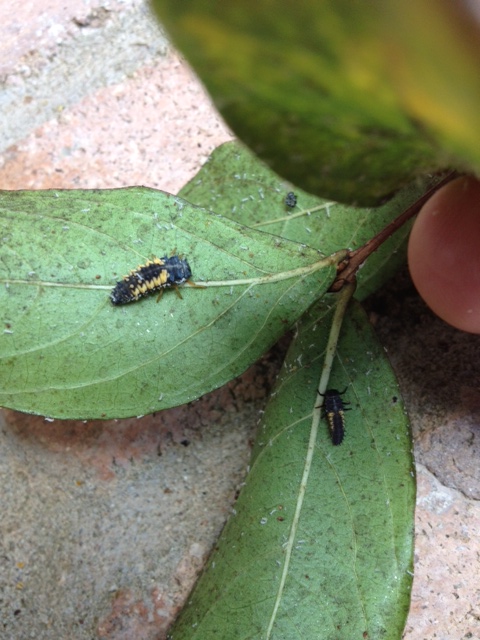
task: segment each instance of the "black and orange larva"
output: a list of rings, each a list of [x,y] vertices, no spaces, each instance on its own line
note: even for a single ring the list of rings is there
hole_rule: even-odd
[[[115,305],[123,305],[134,301],[153,292],[184,284],[191,276],[191,270],[187,261],[175,255],[169,257],[165,256],[161,258],[157,258],[147,261],[145,265],[140,265],[118,282],[110,295],[111,302]]]
[[[351,403],[343,402],[341,396],[346,392],[346,388],[342,393],[335,389],[330,389],[325,391],[323,409],[323,414],[327,421],[333,445],[340,445],[344,439],[345,431],[345,411],[351,410],[345,406]]]

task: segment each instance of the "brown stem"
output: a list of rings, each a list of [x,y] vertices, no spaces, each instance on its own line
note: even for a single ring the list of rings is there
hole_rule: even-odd
[[[357,272],[359,268],[368,257],[375,251],[396,231],[406,222],[417,213],[423,205],[436,191],[459,175],[456,171],[450,171],[442,180],[432,187],[401,214],[391,222],[375,236],[366,242],[362,247],[350,252],[344,260],[338,265],[336,278],[328,290],[330,292],[338,292],[347,282],[351,283],[355,282]]]

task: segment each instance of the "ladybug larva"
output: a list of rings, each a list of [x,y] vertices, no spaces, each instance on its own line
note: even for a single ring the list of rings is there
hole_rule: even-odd
[[[342,393],[335,389],[330,389],[325,391],[323,409],[323,414],[327,421],[333,445],[340,445],[344,439],[345,431],[345,411],[350,410],[346,405],[351,404],[342,400],[341,396],[345,393],[346,388]]]
[[[118,282],[110,295],[111,302],[115,305],[121,305],[133,302],[144,296],[157,291],[161,291],[166,288],[172,287],[176,287],[185,283],[191,276],[191,270],[187,260],[181,258],[178,256],[174,255],[170,257],[154,258],[139,266]]]

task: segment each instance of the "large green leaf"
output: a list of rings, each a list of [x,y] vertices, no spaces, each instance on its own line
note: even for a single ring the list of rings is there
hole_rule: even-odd
[[[346,414],[346,436],[342,445],[333,447],[324,420],[319,425],[314,408],[318,404],[317,385],[321,373],[329,320],[324,307],[316,306],[303,318],[259,430],[246,483],[206,569],[170,635],[173,640],[244,640],[351,640],[355,638],[399,640],[408,611],[412,572],[413,526],[415,487],[409,427],[391,368],[362,310],[355,306],[343,326],[330,386],[347,390],[344,396],[353,409]]]
[[[336,200],[372,204],[406,184],[414,177],[450,166],[480,172],[480,23],[468,13],[467,3],[444,0],[432,1],[376,0],[367,3],[348,0],[299,0],[292,2],[265,0],[245,0],[241,3],[210,0],[153,0],[161,19],[206,86],[227,123],[245,143],[280,174],[307,191]]]
[[[316,197],[284,181],[258,159],[243,145],[235,141],[225,143],[214,151],[208,161],[191,181],[183,187],[179,194],[190,202],[209,208],[247,226],[266,231],[320,250],[327,255],[343,248],[355,250],[368,241],[419,198],[438,178],[420,178],[400,191],[386,203],[376,208],[354,207]],[[368,259],[358,274],[357,299],[361,299],[377,289],[406,261],[406,243],[411,225],[406,223]],[[293,190],[297,198],[297,204],[293,209],[285,204],[286,194]]]
[[[0,337],[0,405],[61,418],[104,418],[140,415],[189,401],[235,377],[260,356],[327,289],[335,274],[335,259],[325,259],[315,250],[257,230],[252,230],[162,192],[144,188],[101,191],[1,192],[0,197],[0,226],[2,241],[0,261],[0,315],[4,329]],[[205,289],[184,286],[182,301],[170,290],[157,305],[153,297],[121,307],[113,307],[108,297],[112,287],[122,275],[154,255],[170,254],[175,249],[189,259],[195,281],[209,281]]]

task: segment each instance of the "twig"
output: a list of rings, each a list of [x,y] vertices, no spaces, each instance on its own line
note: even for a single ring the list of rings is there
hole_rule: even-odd
[[[356,274],[359,268],[370,255],[375,251],[396,231],[406,222],[412,217],[417,214],[423,205],[436,191],[459,175],[456,171],[451,171],[439,182],[429,190],[375,236],[369,240],[361,247],[348,253],[344,260],[340,262],[337,268],[337,275],[328,292],[338,292],[348,283],[354,283],[356,278]]]

